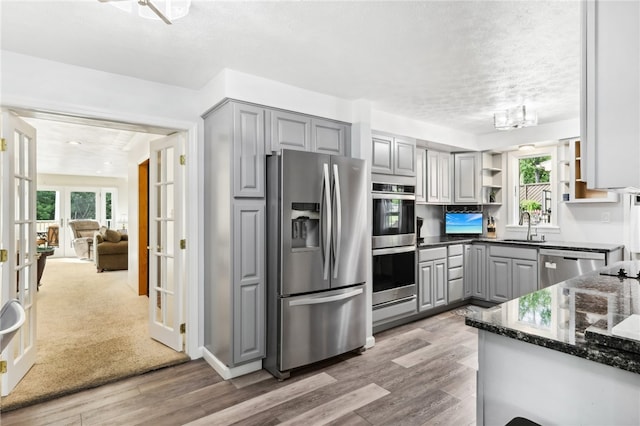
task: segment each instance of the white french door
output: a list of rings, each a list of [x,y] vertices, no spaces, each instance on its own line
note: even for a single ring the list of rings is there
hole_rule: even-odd
[[[36,314],[37,286],[36,282],[37,270],[36,215],[36,133],[35,129],[8,111],[2,109],[0,124],[3,146],[6,142],[6,150],[0,151],[0,207],[0,248],[6,251],[6,261],[0,263],[0,273],[2,277],[1,305],[12,299],[18,299],[26,313],[26,321],[0,356],[7,363],[7,372],[1,376],[2,396],[8,395],[34,364],[36,357]]]
[[[185,144],[183,134],[176,134],[152,141],[150,145],[149,192],[149,324],[151,337],[172,348],[177,351],[182,351],[184,347],[184,339],[180,329],[184,317],[185,265],[184,249],[180,246],[185,234],[184,211],[184,164],[181,160]]]

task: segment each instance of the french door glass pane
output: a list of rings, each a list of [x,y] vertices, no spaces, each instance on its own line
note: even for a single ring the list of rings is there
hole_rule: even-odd
[[[71,219],[96,219],[96,192],[80,192],[74,191],[70,193],[71,208],[70,215]]]

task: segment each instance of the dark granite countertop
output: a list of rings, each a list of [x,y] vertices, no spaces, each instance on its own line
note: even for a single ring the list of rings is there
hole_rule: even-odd
[[[600,252],[606,253],[620,249],[625,247],[621,244],[592,243],[582,242],[548,241],[515,241],[507,239],[494,239],[482,237],[471,237],[467,238],[456,237],[438,236],[436,237],[425,237],[423,241],[418,244],[418,249],[450,245],[455,244],[484,243],[519,246],[524,246],[536,248],[555,249]]]
[[[640,374],[640,341],[615,335],[611,329],[633,314],[640,314],[640,280],[632,278],[623,279],[613,276],[602,276],[600,272],[622,268],[629,270],[640,270],[640,262],[625,261],[617,263],[606,268],[565,281],[483,311],[468,314],[465,321],[469,326],[611,366]]]

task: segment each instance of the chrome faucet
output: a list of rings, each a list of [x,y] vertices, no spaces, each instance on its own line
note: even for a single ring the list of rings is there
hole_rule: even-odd
[[[519,225],[523,225],[523,221],[525,214],[527,218],[527,225],[528,225],[527,229],[527,233],[526,240],[532,240],[534,235],[537,235],[537,233],[534,229],[534,234],[531,233],[531,216],[529,212],[524,210],[520,212]]]

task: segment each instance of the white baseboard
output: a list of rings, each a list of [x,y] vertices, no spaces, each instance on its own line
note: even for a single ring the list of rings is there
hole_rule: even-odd
[[[365,348],[368,349],[374,346],[375,344],[375,338],[372,336],[368,336],[366,339]]]
[[[227,366],[219,360],[205,348],[204,348],[202,352],[204,360],[225,380],[227,380],[257,371],[262,370],[262,361],[260,360],[256,361],[236,367],[229,367]]]

